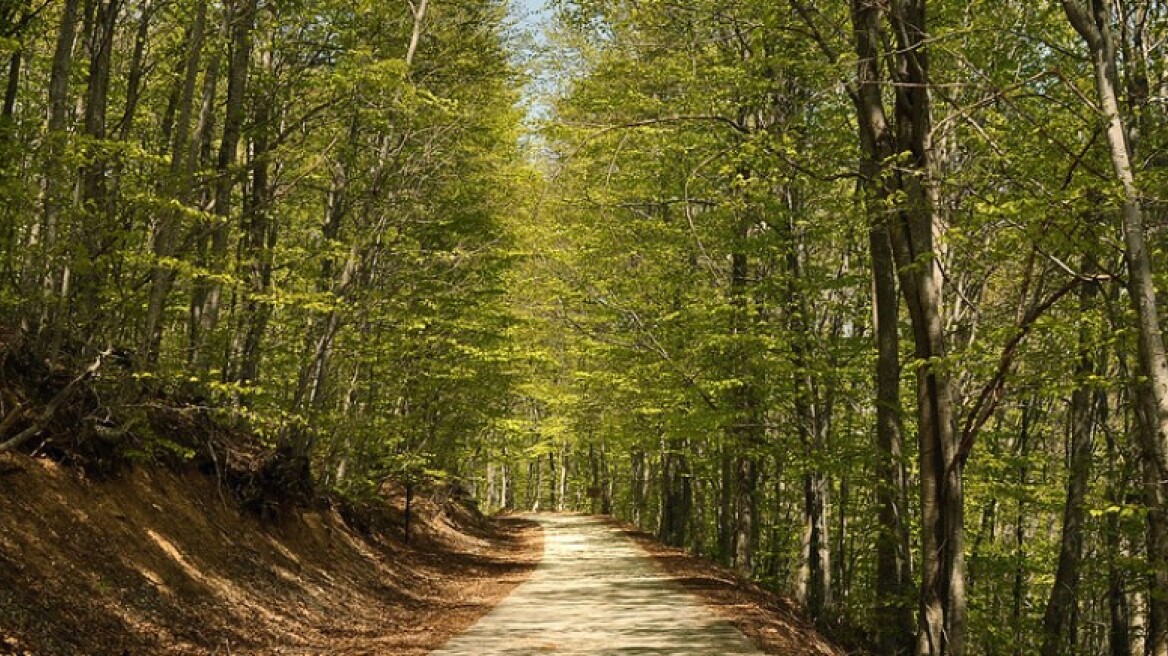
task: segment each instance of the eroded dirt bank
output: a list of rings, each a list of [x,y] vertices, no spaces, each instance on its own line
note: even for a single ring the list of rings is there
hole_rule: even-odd
[[[300,513],[269,524],[242,513],[211,476],[141,467],[112,481],[89,482],[47,460],[4,454],[0,458],[0,654],[72,655],[221,654],[424,654],[474,622],[530,575],[542,551],[539,525],[520,519],[487,520],[455,501],[432,499],[419,501],[414,539],[406,546],[392,516],[373,517],[359,530],[334,510]]]

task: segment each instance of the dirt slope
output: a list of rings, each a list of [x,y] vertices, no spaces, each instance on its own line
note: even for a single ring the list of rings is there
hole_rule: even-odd
[[[212,477],[143,467],[109,482],[88,482],[48,460],[0,454],[0,655],[277,654],[424,654],[475,621],[532,572],[542,550],[538,526],[519,519],[490,522],[454,503],[420,502],[416,537],[409,547],[383,530],[357,531],[334,511],[304,513],[273,524],[260,522],[238,510]],[[395,533],[391,522],[371,523]]]

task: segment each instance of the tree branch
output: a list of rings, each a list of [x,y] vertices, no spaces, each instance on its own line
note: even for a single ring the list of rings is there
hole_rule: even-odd
[[[55,415],[81,385],[95,375],[111,352],[109,349],[101,352],[90,366],[70,382],[50,400],[38,418],[27,428],[8,440],[0,443],[0,454],[16,449],[43,431],[52,420]]]
[[[1062,298],[1085,282],[1097,282],[1111,279],[1111,276],[1076,276],[1042,302],[1032,307],[1018,324],[1016,333],[1005,345],[999,358],[999,363],[995,374],[983,387],[976,401],[967,416],[962,430],[961,443],[953,461],[948,464],[949,469],[964,465],[972,450],[976,438],[981,429],[999,405],[1003,397],[1007,378],[1012,368],[1018,348],[1024,339],[1030,332],[1037,320]]]

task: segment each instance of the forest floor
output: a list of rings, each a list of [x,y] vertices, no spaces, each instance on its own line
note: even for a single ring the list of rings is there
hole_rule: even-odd
[[[487,520],[459,501],[419,500],[413,539],[405,545],[398,524],[384,524],[361,532],[333,509],[290,514],[279,521],[262,522],[239,510],[213,477],[143,465],[108,481],[91,481],[50,460],[0,454],[0,655],[73,656],[171,655],[426,654],[473,623],[531,574],[542,553],[542,534],[535,522],[514,518]]]

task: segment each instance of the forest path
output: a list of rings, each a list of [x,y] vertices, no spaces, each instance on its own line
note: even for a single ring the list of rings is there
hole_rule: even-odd
[[[504,654],[653,655],[706,655],[739,654],[762,655],[743,635],[690,595],[658,567],[640,547],[598,518],[569,515],[532,515],[544,528],[544,556],[534,574],[491,612],[431,656],[491,656]]]

